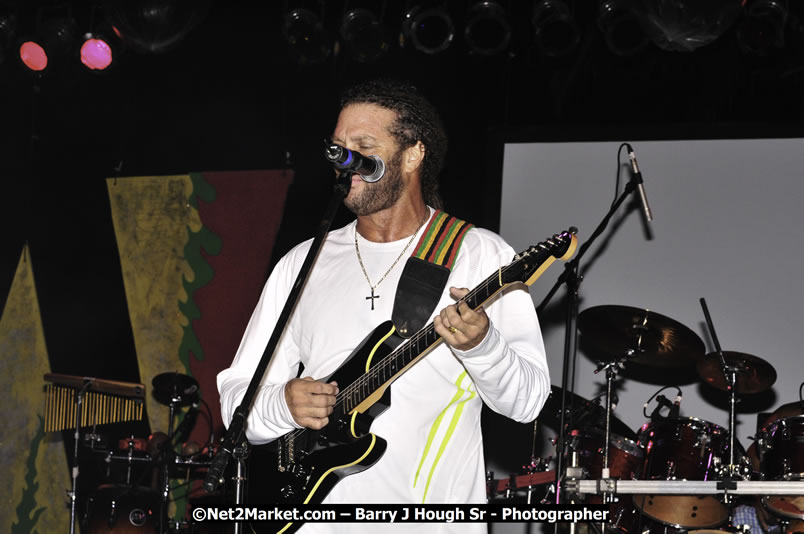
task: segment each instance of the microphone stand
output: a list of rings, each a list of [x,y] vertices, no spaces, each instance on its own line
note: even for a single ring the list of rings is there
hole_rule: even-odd
[[[562,473],[565,469],[564,463],[565,433],[566,424],[572,424],[571,417],[569,422],[565,423],[566,406],[570,363],[574,367],[577,356],[577,323],[579,300],[579,288],[582,278],[578,273],[578,267],[581,259],[589,248],[605,229],[612,217],[628,196],[634,193],[637,189],[637,184],[633,177],[625,185],[624,190],[611,206],[609,210],[592,234],[582,245],[573,259],[566,263],[564,270],[554,285],[536,309],[541,314],[552,297],[563,284],[567,285],[567,304],[566,323],[562,380],[562,392],[559,429],[557,440],[556,493],[556,503],[561,505],[563,494],[561,485]],[[607,392],[607,420],[610,416],[610,392]],[[607,461],[603,469],[609,469]]]
[[[349,192],[351,185],[351,172],[341,171],[337,177],[333,192],[318,231],[285,303],[259,363],[256,368],[248,387],[240,404],[235,410],[226,433],[222,439],[219,451],[212,460],[203,484],[204,489],[208,492],[213,492],[223,481],[223,474],[230,459],[237,452],[239,462],[244,460],[247,440],[245,438],[245,423],[261,381],[300,295],[336,213],[343,200]],[[236,504],[242,504],[244,476],[239,464],[236,489]],[[236,532],[239,532],[240,523],[236,523]]]

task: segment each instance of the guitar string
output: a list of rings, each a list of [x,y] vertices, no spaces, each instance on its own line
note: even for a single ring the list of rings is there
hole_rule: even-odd
[[[383,358],[374,366],[368,371],[353,382],[342,391],[339,394],[333,409],[339,409],[343,408],[349,395],[357,391],[369,381],[377,377],[379,370],[385,368],[392,359],[396,359],[399,355],[416,343],[424,339],[435,330],[431,322],[427,327],[410,338],[409,342],[395,349]],[[307,428],[294,430],[286,439],[292,439],[295,443],[302,434],[306,433]],[[472,293],[478,292],[484,286],[488,286],[488,280],[464,298],[473,297]],[[433,343],[437,342],[440,337],[436,337]]]
[[[352,392],[361,386],[371,379],[377,378],[380,372],[391,360],[397,358],[402,353],[410,348],[414,343],[420,341],[433,333],[434,329],[434,323],[430,323],[426,328],[418,332],[410,338],[409,342],[395,349],[387,355],[368,371],[356,380],[341,393],[345,395]],[[486,279],[473,290],[468,293],[462,300],[469,300],[474,298],[483,290],[487,290],[493,283],[497,281],[497,272]],[[499,271],[505,272],[513,267],[512,263],[501,268]],[[498,284],[495,284],[495,291],[502,287]],[[436,338],[433,343],[440,339]],[[338,401],[335,406],[339,406]]]
[[[397,358],[402,353],[413,345],[414,341],[418,343],[422,338],[426,338],[434,329],[434,323],[430,323],[426,328],[418,332],[411,337],[409,342],[395,349],[385,357],[367,372],[353,382],[338,394],[334,408],[340,408],[344,405],[349,394],[353,393],[371,379],[376,378],[380,370],[389,363],[392,358]],[[475,296],[482,289],[487,289],[496,278],[494,274],[485,280],[477,287],[465,296],[464,299],[468,299]],[[303,428],[291,432],[285,436],[285,440],[292,440],[295,444],[299,436],[311,429]],[[513,262],[500,268],[499,273],[505,273],[510,269],[518,262]],[[540,243],[532,248],[541,248],[545,251],[549,250]],[[432,342],[435,343],[441,337],[438,337]],[[498,283],[496,290],[502,288]]]
[[[427,328],[415,334],[408,342],[394,350],[390,353],[367,372],[352,383],[343,391],[339,395],[341,399],[358,387],[364,385],[366,381],[376,378],[381,370],[389,363],[391,359],[400,356],[397,353],[403,352],[412,346],[414,341],[417,342],[431,334],[434,327],[433,323],[430,323]],[[473,290],[464,297],[464,300],[474,298],[481,289],[487,289],[495,280],[494,273],[485,280]],[[515,261],[500,268],[497,274],[509,271],[517,262]],[[532,248],[548,252],[550,251],[542,242]],[[562,242],[563,235],[552,236],[558,241]],[[527,254],[535,254],[539,250],[528,250]],[[336,401],[336,406],[340,407],[345,401]],[[503,286],[499,284],[496,284],[495,291]],[[548,240],[547,242],[554,246],[556,245]],[[541,265],[546,259],[538,263]]]

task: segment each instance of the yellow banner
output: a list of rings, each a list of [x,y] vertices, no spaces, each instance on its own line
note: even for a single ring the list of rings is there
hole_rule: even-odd
[[[146,404],[151,431],[167,432],[169,425],[169,408],[156,402],[151,394],[151,381],[157,375],[168,372],[190,373],[179,357],[184,329],[190,322],[178,305],[187,302],[188,296],[184,288],[184,281],[193,282],[195,275],[185,257],[184,248],[191,234],[199,232],[202,226],[198,211],[189,201],[194,188],[190,175],[120,178],[107,180],[112,216],[121,263],[127,301],[141,377],[148,393]]]
[[[68,532],[70,515],[65,492],[72,487],[61,432],[44,434],[44,376],[50,369],[28,245],[23,250],[0,321],[0,371],[2,375],[3,397],[9,401],[3,413],[3,423],[0,427],[0,462],[11,481],[0,484],[0,530],[16,534],[39,532]]]

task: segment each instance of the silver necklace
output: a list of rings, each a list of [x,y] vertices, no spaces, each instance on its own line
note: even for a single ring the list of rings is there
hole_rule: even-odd
[[[402,251],[389,268],[376,284],[372,284],[365,267],[360,253],[357,235],[356,225],[355,224],[354,239],[354,243],[358,261],[366,280],[370,287],[371,294],[364,299],[371,301],[371,310],[374,311],[374,299],[380,298],[380,296],[375,294],[375,290],[384,280],[404,255],[413,242],[419,231],[430,217],[429,209],[428,209],[425,216],[418,229],[413,234],[408,242]]]

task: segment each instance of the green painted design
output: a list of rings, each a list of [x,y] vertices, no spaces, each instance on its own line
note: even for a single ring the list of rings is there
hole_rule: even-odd
[[[458,376],[456,383],[457,391],[446,407],[439,414],[432,425],[414,480],[414,488],[416,486],[420,472],[424,462],[428,455],[435,436],[446,413],[454,404],[459,403],[454,414],[438,453],[429,473],[422,502],[425,501],[431,480],[436,466],[452,435],[463,410],[463,406],[465,402],[474,398],[475,392],[470,389],[471,385],[464,390],[461,386],[463,380],[467,375],[466,370]],[[460,400],[468,390],[471,395],[466,399]]]
[[[12,523],[11,534],[37,534],[35,529],[39,516],[48,508],[45,506],[37,508],[36,495],[40,483],[36,482],[37,473],[36,464],[36,459],[39,447],[45,435],[44,428],[44,420],[42,416],[38,416],[39,422],[39,426],[32,442],[26,462],[25,488],[23,490],[22,497],[16,508],[17,516],[17,522]]]
[[[199,341],[193,329],[193,321],[201,317],[200,311],[193,299],[194,292],[209,283],[214,278],[214,270],[206,261],[202,254],[202,248],[207,254],[216,255],[220,253],[222,246],[221,238],[203,225],[198,232],[194,232],[188,227],[188,240],[184,248],[184,257],[195,275],[192,283],[185,278],[182,282],[187,295],[187,302],[179,302],[179,309],[189,322],[185,327],[179,351],[179,359],[184,364],[186,373],[191,375],[190,364],[190,352],[199,361],[204,361],[204,353]],[[198,197],[207,202],[215,201],[215,189],[205,181],[201,173],[191,173],[191,180],[194,188],[188,201],[198,210]]]
[[[219,236],[202,224],[199,232],[193,232],[188,225],[188,239],[184,249],[184,257],[194,274],[192,283],[183,277],[182,283],[187,296],[187,301],[178,303],[180,311],[187,319],[187,324],[183,329],[183,334],[179,349],[179,359],[185,367],[185,373],[191,376],[190,357],[191,352],[197,361],[204,361],[204,353],[193,327],[193,320],[201,318],[201,313],[193,298],[195,291],[211,282],[214,277],[214,268],[203,258],[202,249],[209,255],[218,255],[222,248],[222,242]],[[216,197],[215,189],[205,181],[201,173],[190,173],[193,189],[188,201],[195,209],[199,209],[198,198],[206,202],[213,202]],[[176,507],[176,518],[180,520],[184,519],[189,505],[189,482],[175,481],[171,483],[171,495]],[[179,413],[177,419],[179,425],[185,414]],[[181,445],[176,444],[177,453]]]
[[[213,202],[216,197],[216,193],[214,187],[205,181],[202,173],[190,173],[191,181],[193,185],[193,192],[188,202],[197,210],[199,209],[198,201],[196,197],[199,197],[206,202]]]

